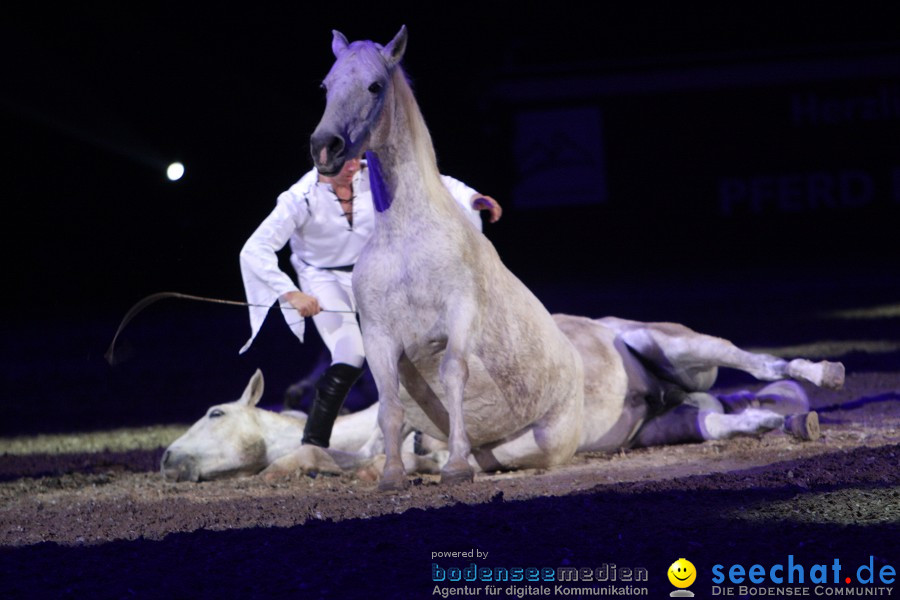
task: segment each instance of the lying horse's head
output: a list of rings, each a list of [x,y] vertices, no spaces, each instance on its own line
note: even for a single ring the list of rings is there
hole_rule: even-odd
[[[357,41],[350,44],[344,35],[337,31],[333,31],[332,49],[337,60],[322,83],[326,93],[326,106],[322,119],[311,137],[311,153],[317,169],[322,175],[330,176],[338,173],[346,160],[360,156],[367,148],[374,130],[380,119],[393,72],[402,57],[406,46],[407,34],[405,25],[390,43],[383,47],[371,41]]]
[[[266,466],[266,446],[256,405],[262,396],[264,384],[261,371],[256,370],[240,399],[233,402],[214,406],[183,435],[170,445],[164,454],[161,463],[161,472],[166,479],[173,481],[199,481],[244,474],[255,474]]]

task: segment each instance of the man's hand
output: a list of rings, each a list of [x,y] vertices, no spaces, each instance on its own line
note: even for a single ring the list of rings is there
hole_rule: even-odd
[[[283,297],[297,310],[302,317],[310,317],[318,314],[321,310],[318,301],[315,297],[299,291],[285,293]]]
[[[489,223],[495,223],[500,219],[503,211],[499,203],[494,198],[484,195],[478,194],[473,196],[471,204],[474,209],[479,210],[485,210],[489,211]]]

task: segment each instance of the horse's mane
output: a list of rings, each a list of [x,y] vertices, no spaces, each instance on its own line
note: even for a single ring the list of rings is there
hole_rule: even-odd
[[[443,198],[445,204],[453,201],[440,178],[435,151],[430,133],[418,105],[406,75],[401,66],[397,65],[393,72],[392,81],[395,95],[403,111],[407,115],[410,136],[413,144],[414,155],[418,171],[424,179],[427,194],[430,199]]]

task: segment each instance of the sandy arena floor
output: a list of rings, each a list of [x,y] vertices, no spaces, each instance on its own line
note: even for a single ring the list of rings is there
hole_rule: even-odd
[[[822,438],[801,443],[780,432],[719,442],[581,456],[558,469],[477,476],[475,483],[446,487],[423,475],[404,493],[384,494],[357,478],[300,475],[272,485],[255,477],[197,484],[165,482],[157,471],[163,448],[209,405],[236,397],[248,366],[225,363],[242,341],[244,322],[225,342],[173,328],[148,337],[137,323],[129,345],[142,353],[115,370],[96,364],[110,332],[85,329],[81,337],[90,342],[90,361],[50,355],[52,378],[28,356],[52,354],[53,346],[14,347],[7,385],[16,402],[2,404],[4,433],[0,440],[0,589],[4,598],[222,598],[285,597],[308,598],[427,598],[458,591],[463,598],[488,595],[487,583],[467,590],[432,581],[432,566],[465,568],[473,559],[434,558],[438,552],[486,552],[485,567],[621,567],[646,569],[650,578],[633,590],[606,590],[606,595],[662,597],[672,589],[664,573],[682,556],[697,565],[696,596],[711,597],[713,565],[800,563],[808,567],[840,560],[852,577],[860,565],[900,569],[900,388],[898,310],[893,282],[863,290],[869,303],[864,315],[843,314],[841,321],[823,318],[822,308],[799,305],[798,297],[852,310],[862,288],[840,287],[844,295],[822,295],[786,286],[765,301],[721,287],[718,298],[729,298],[728,312],[698,311],[692,295],[668,296],[664,305],[634,306],[633,296],[603,296],[603,304],[629,306],[646,321],[661,314],[751,346],[766,343],[787,353],[843,359],[849,368],[846,386],[835,392],[806,387],[822,422]],[[527,583],[501,585],[501,596],[586,596]],[[197,345],[225,350],[191,362],[178,352],[194,352]],[[748,387],[746,381],[722,376],[721,391]],[[705,290],[702,307],[718,301],[714,291]],[[263,354],[240,359],[267,365]],[[119,424],[85,429],[84,422]],[[161,396],[184,387],[182,397]],[[872,594],[895,594],[892,585]],[[153,330],[153,314],[143,320]]]

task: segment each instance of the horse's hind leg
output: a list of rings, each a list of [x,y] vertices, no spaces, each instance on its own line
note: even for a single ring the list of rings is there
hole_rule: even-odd
[[[743,391],[732,394],[718,395],[718,399],[721,403],[726,413],[737,414],[754,409],[760,409],[784,416],[783,429],[796,437],[806,440],[814,440],[820,437],[819,423],[817,413],[809,411],[810,406],[808,397],[803,387],[794,381],[782,380],[770,384],[755,392]]]
[[[676,406],[667,412],[650,419],[640,428],[632,441],[632,445],[636,447],[644,447],[675,444],[701,442],[706,440],[702,423],[706,413],[693,406],[685,405]]]
[[[810,382],[818,386],[837,389],[843,385],[844,369],[842,364],[827,361],[815,362],[803,359],[785,360],[767,354],[746,352],[725,339],[698,333],[682,325],[671,323],[640,323],[610,318],[600,321],[616,330],[628,347],[647,360],[664,375],[687,389],[703,391],[708,390],[714,382],[718,367],[728,367],[744,371],[763,381],[773,381],[789,378]]]
[[[565,387],[558,389],[557,393],[562,397],[570,399],[570,402],[559,403],[538,421],[518,433],[502,441],[473,450],[474,463],[482,470],[489,471],[530,468],[547,468],[562,464],[570,460],[578,449],[585,414],[582,385],[583,378],[581,362],[576,354],[575,370],[571,379],[565,382]]]
[[[808,397],[804,389],[795,381],[782,380],[770,384],[755,392],[745,390],[729,394],[720,394],[716,396],[722,404],[726,413],[737,413],[750,408],[758,408],[767,409],[786,416],[808,412],[810,406]]]
[[[502,442],[474,449],[472,453],[472,461],[480,470],[488,472],[532,468],[547,468],[561,464],[571,459],[575,452],[577,444],[569,443],[575,439],[571,434],[571,428],[578,425],[568,425],[569,433],[569,440],[555,433],[535,425],[527,428],[518,434]]]
[[[721,408],[708,402],[718,402],[709,394],[691,394],[685,402],[666,412],[647,421],[638,432],[632,442],[634,446],[652,446],[726,439],[740,435],[754,435],[777,429],[781,429],[801,439],[808,440],[819,438],[818,420],[815,412],[798,415],[785,416],[767,409],[749,408],[739,413],[724,413]]]
[[[664,393],[664,403],[670,407],[661,413],[649,418],[639,429],[632,440],[632,445],[637,447],[700,442],[710,439],[703,424],[708,415],[723,413],[723,407],[716,397],[704,392],[687,392],[675,386],[671,386]]]
[[[725,414],[715,413],[704,416],[701,420],[705,440],[727,439],[739,435],[752,435],[778,429],[790,434],[801,440],[817,440],[820,436],[819,423],[817,413],[811,412],[786,416],[767,409],[749,408],[739,413]]]

